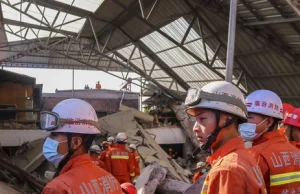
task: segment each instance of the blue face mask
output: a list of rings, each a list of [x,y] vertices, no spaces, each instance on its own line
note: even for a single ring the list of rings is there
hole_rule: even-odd
[[[206,172],[206,169],[202,169],[201,172],[203,174],[207,173]]]
[[[67,140],[65,141],[59,142],[48,137],[47,137],[43,145],[43,154],[46,159],[50,162],[55,165],[58,165],[60,161],[64,158],[65,155],[59,154],[57,151],[57,150],[59,143],[67,142]]]

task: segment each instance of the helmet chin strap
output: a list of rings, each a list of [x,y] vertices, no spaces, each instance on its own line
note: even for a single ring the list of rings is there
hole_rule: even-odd
[[[209,135],[208,134],[207,139],[205,143],[201,145],[200,149],[202,150],[206,150],[210,148],[212,144],[216,141],[218,135],[222,128],[225,128],[233,124],[236,119],[237,118],[233,118],[228,121],[224,124],[224,126],[219,127],[220,117],[220,111],[216,110],[213,112],[215,112],[216,122],[216,127],[214,131]]]

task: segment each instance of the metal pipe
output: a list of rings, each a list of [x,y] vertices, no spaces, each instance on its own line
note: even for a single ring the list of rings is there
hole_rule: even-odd
[[[237,0],[231,0],[230,3],[230,14],[229,21],[228,40],[227,49],[226,68],[226,75],[225,80],[228,82],[232,82],[232,76],[234,61],[234,56],[235,40],[236,24],[237,6]]]

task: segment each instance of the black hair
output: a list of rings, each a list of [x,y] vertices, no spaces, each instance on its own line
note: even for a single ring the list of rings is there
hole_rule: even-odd
[[[97,135],[85,134],[81,134],[78,136],[82,138],[83,147],[86,154],[87,152],[88,154],[88,151],[92,144],[96,136]]]
[[[120,144],[124,144],[125,146],[126,142],[121,141],[118,141],[115,143]]]
[[[275,118],[273,118],[274,120],[273,124],[271,125],[268,131],[270,131],[277,130],[279,123],[280,120]]]

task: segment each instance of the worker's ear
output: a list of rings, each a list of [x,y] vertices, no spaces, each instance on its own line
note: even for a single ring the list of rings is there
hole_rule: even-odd
[[[273,117],[268,117],[267,120],[267,127],[270,128],[273,124],[275,121]]]
[[[79,148],[82,144],[83,140],[82,142],[82,137],[78,136],[76,136],[72,138],[71,147],[71,149],[75,150]]]

